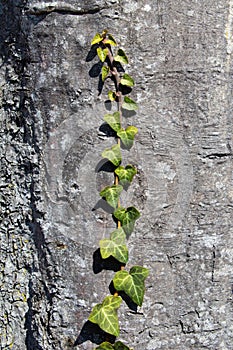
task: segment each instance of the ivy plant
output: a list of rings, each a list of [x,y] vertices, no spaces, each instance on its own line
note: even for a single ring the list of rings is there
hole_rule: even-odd
[[[122,48],[117,48],[117,43],[114,37],[106,29],[101,33],[96,33],[91,42],[92,48],[96,53],[102,65],[101,74],[101,78],[103,85],[108,78],[112,81],[115,89],[108,91],[108,98],[116,107],[114,112],[105,114],[103,119],[112,130],[115,136],[116,143],[110,148],[103,150],[102,157],[106,159],[114,165],[114,180],[112,185],[104,188],[100,191],[100,195],[113,209],[113,217],[117,223],[117,227],[114,231],[109,233],[109,237],[99,241],[100,254],[103,260],[113,256],[120,264],[120,268],[113,277],[112,281],[114,289],[113,295],[106,296],[102,302],[94,306],[89,317],[89,321],[96,324],[107,333],[117,337],[120,331],[117,312],[122,302],[121,293],[125,293],[136,305],[142,306],[145,290],[145,280],[149,273],[148,269],[144,267],[136,265],[131,267],[129,271],[126,270],[125,266],[128,261],[128,249],[126,243],[127,237],[132,233],[136,221],[140,216],[139,210],[133,206],[125,208],[121,206],[120,199],[121,193],[128,188],[137,172],[137,169],[131,164],[122,165],[122,148],[130,149],[134,145],[135,137],[138,131],[137,127],[130,125],[124,127],[123,122],[124,110],[135,111],[138,109],[138,105],[133,99],[128,96],[134,85],[134,80],[125,70],[124,65],[128,64],[129,60],[126,54]],[[95,350],[129,350],[128,346],[119,341],[113,344],[109,343],[106,338],[106,341],[99,345]]]

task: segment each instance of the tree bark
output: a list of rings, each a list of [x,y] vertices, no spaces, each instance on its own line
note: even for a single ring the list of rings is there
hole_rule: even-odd
[[[107,237],[114,227],[111,215],[103,210],[98,192],[113,180],[112,174],[101,171],[101,151],[114,144],[114,139],[105,135],[101,126],[103,116],[111,107],[106,98],[109,86],[104,87],[101,94],[99,80],[100,66],[97,58],[90,55],[90,42],[95,33],[108,28],[128,55],[130,63],[126,70],[135,78],[136,86],[131,94],[140,106],[138,114],[125,121],[138,127],[139,133],[132,151],[124,153],[124,157],[139,170],[136,179],[123,198],[124,205],[135,205],[142,213],[128,242],[130,256],[129,267],[140,263],[150,269],[143,306],[136,314],[124,303],[119,312],[121,333],[119,338],[131,347],[144,350],[231,349],[233,340],[232,275],[233,242],[232,229],[232,97],[233,1],[127,0],[68,0],[64,1],[4,0],[0,2],[1,27],[0,32],[1,58],[0,82],[1,154],[1,349],[40,350],[67,350],[76,346],[80,349],[91,349],[105,337],[86,322],[93,306],[107,295],[114,272],[99,265],[98,243],[101,238]]]

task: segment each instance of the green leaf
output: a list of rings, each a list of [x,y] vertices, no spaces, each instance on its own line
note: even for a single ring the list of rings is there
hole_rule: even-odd
[[[130,348],[120,341],[117,341],[114,345],[114,349],[117,350],[130,350]]]
[[[114,208],[118,207],[117,206],[120,195],[123,189],[124,188],[120,185],[111,185],[113,186],[108,186],[103,189],[100,193],[100,196],[106,199],[107,203],[113,207]]]
[[[119,49],[116,56],[115,55],[114,60],[124,64],[128,64],[128,59],[125,53],[122,49]]]
[[[137,110],[138,108],[138,107],[137,103],[133,100],[126,96],[124,98],[124,103],[123,101],[122,108],[123,108],[127,110]]]
[[[109,73],[110,69],[109,67],[105,66],[103,66],[101,72],[102,77],[102,81],[106,81],[105,80],[107,77]]]
[[[91,43],[91,45],[93,45],[102,41],[103,40],[103,36],[99,33],[96,33],[96,34],[92,40]]]
[[[112,114],[108,114],[104,115],[104,121],[106,121],[111,128],[115,131],[117,132],[121,130],[120,115],[120,113],[118,112],[116,112]]]
[[[128,184],[132,182],[134,176],[137,172],[136,168],[131,165],[127,165],[126,167],[122,166],[120,166],[114,170],[119,179],[119,183],[123,186],[127,186]]]
[[[117,132],[118,137],[120,138],[122,142],[127,148],[131,148],[133,146],[134,138],[138,131],[138,129],[134,126],[128,126],[125,130],[123,129]]]
[[[115,145],[109,149],[105,149],[102,153],[102,157],[105,158],[107,158],[113,165],[118,166],[121,162],[122,157],[121,154],[120,146],[118,145],[119,144]]]
[[[133,78],[129,75],[125,73],[120,81],[120,82],[122,85],[126,85],[126,86],[130,87],[134,86],[134,82]]]
[[[113,214],[115,218],[121,222],[122,227],[127,235],[130,235],[132,232],[134,228],[135,222],[140,216],[140,212],[134,207],[122,208],[124,207],[120,207],[116,209]]]
[[[118,229],[113,231],[110,237],[110,239],[104,239],[100,240],[99,245],[100,243],[100,252],[103,259],[105,259],[111,256],[112,256],[120,262],[123,263],[127,263],[128,259],[128,251],[127,247],[125,243],[126,236],[123,229],[122,228],[118,228]]]
[[[108,39],[106,39],[104,43],[107,44],[111,44],[109,45],[116,46],[117,45],[116,41],[112,35],[110,34],[108,34]]]
[[[119,336],[119,327],[117,313],[118,308],[119,308],[122,301],[122,298],[118,296],[108,296],[103,300],[102,304],[98,304],[94,306],[88,320],[94,323],[99,325],[100,328],[106,332],[115,336]]]
[[[144,282],[149,273],[149,269],[139,266],[135,266],[131,268],[129,274],[126,270],[118,271],[115,275],[113,281],[114,286],[117,291],[123,291],[131,298],[133,302],[140,306],[142,305],[144,296],[145,288]]]
[[[108,95],[109,100],[114,101],[116,100],[116,93],[112,91],[110,91],[109,90]]]
[[[100,47],[98,47],[97,50],[97,54],[101,62],[104,62],[108,54],[108,48],[103,49]]]
[[[113,346],[112,344],[108,342],[104,342],[94,350],[129,350],[131,349],[120,341],[117,341]]]
[[[104,342],[101,344],[96,348],[94,349],[97,350],[114,350],[114,348],[112,344],[108,342]]]

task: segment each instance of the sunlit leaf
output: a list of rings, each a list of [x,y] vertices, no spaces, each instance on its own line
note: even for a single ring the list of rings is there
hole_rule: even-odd
[[[114,348],[112,344],[108,342],[104,342],[101,344],[96,348],[94,349],[97,350],[114,350]]]
[[[126,73],[125,73],[121,79],[120,82],[121,84],[126,86],[130,87],[134,86],[134,81],[132,77]]]
[[[118,308],[119,308],[122,301],[122,298],[118,296],[108,296],[103,300],[102,304],[98,304],[94,306],[88,320],[94,323],[99,325],[100,328],[106,332],[115,336],[119,336],[119,328],[117,312]]]
[[[111,185],[113,186],[108,186],[103,189],[100,193],[100,196],[106,199],[107,203],[114,208],[118,207],[117,206],[120,195],[123,189],[124,188],[120,185]]]
[[[137,110],[138,108],[138,107],[137,103],[133,100],[126,96],[125,95],[124,100],[122,106],[122,108],[129,110]]]
[[[122,227],[126,234],[126,235],[130,235],[132,232],[134,228],[135,222],[140,216],[140,212],[134,207],[122,208],[124,207],[120,207],[116,209],[113,214],[115,218],[121,222]]]
[[[115,131],[117,132],[121,130],[120,115],[120,113],[118,112],[116,112],[112,114],[108,114],[104,115],[104,121],[106,121],[111,128]]]
[[[105,149],[102,153],[102,157],[105,158],[107,158],[113,165],[118,166],[121,162],[122,157],[121,154],[120,146],[118,145],[119,144],[115,145],[109,149]]]
[[[107,77],[109,73],[110,69],[109,67],[105,66],[103,66],[101,72],[102,77],[102,81],[106,81],[105,80]]]
[[[116,93],[112,91],[110,91],[109,90],[108,95],[109,100],[114,101],[116,100]]]
[[[128,126],[125,130],[123,129],[117,132],[118,137],[120,138],[122,142],[128,149],[132,147],[133,146],[134,138],[138,131],[138,129],[136,127],[132,126]]]
[[[101,61],[102,62],[104,62],[108,54],[108,48],[103,49],[100,47],[98,47],[97,50],[97,54],[99,58]]]
[[[124,186],[126,186],[130,183],[132,182],[134,176],[137,172],[136,168],[131,165],[127,165],[126,167],[122,166],[120,166],[114,170],[119,179],[119,183]]]
[[[128,64],[128,59],[125,53],[122,49],[119,49],[116,56],[114,56],[114,60],[124,64]]]
[[[105,40],[105,44],[109,44],[113,46],[116,46],[117,45],[116,41],[112,35],[110,34],[108,34],[108,39]]]
[[[127,247],[125,243],[126,236],[123,229],[121,228],[116,229],[118,230],[113,231],[110,237],[110,239],[104,239],[100,240],[99,245],[100,243],[100,252],[103,259],[105,259],[111,256],[112,256],[117,260],[122,263],[127,263],[128,259],[128,251]]]
[[[98,346],[95,350],[130,350],[130,348],[120,341],[117,341],[114,345],[108,342],[104,342]]]
[[[100,33],[96,33],[96,34],[92,40],[91,43],[91,45],[93,45],[102,41],[103,39],[102,35]]]
[[[126,270],[118,271],[115,275],[113,281],[114,286],[117,291],[123,291],[131,298],[133,302],[140,306],[141,306],[143,301],[145,289],[145,285],[144,282],[149,273],[149,269],[139,266],[135,266],[130,269],[130,272],[124,271]]]

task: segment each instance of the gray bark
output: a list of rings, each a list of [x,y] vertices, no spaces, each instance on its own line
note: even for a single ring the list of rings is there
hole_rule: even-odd
[[[135,205],[142,213],[128,242],[130,254],[129,267],[140,263],[150,269],[143,307],[134,313],[124,304],[119,311],[121,334],[119,338],[135,349],[154,350],[216,349],[221,350],[233,349],[232,266],[233,260],[232,213],[232,98],[233,0],[216,1],[144,0],[133,1],[117,0],[68,0],[64,1],[2,0],[0,4],[1,28],[0,112],[1,122],[1,317],[1,349],[40,350],[80,348],[91,349],[95,347],[88,338],[98,342],[101,338],[94,332],[89,335],[86,322],[93,305],[101,301],[109,292],[109,285],[114,274],[112,270],[93,271],[93,255],[102,237],[107,237],[114,225],[110,214],[97,205],[99,198],[98,192],[104,184],[112,182],[112,174],[97,172],[102,150],[114,143],[114,139],[104,136],[100,128],[103,116],[109,106],[105,104],[107,88],[98,97],[97,59],[87,60],[91,40],[96,32],[108,28],[128,54],[130,61],[128,72],[135,78],[136,84],[131,96],[139,103],[140,111],[129,121],[139,128],[139,134],[132,150],[124,153],[124,158],[138,167],[137,178],[122,200],[127,205]]]

